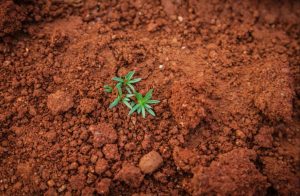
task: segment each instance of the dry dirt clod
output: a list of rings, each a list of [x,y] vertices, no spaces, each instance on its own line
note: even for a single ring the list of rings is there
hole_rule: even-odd
[[[33,172],[33,168],[34,168],[32,164],[28,162],[26,163],[20,163],[17,167],[17,173],[23,180],[27,180],[31,179]]]
[[[81,190],[83,189],[85,185],[86,177],[84,174],[80,174],[73,176],[69,179],[71,188],[74,190]]]
[[[67,186],[66,188],[66,185],[61,185],[63,186],[59,187],[58,192],[60,193],[66,190]]]
[[[55,189],[53,188],[49,188],[45,193],[44,195],[47,196],[57,196],[58,195]]]
[[[141,184],[144,178],[144,176],[141,172],[141,170],[133,165],[129,164],[124,164],[122,168],[116,175],[114,178],[114,179],[119,180],[124,182],[128,185],[135,188],[138,188]]]
[[[53,187],[55,184],[54,180],[50,179],[47,183],[49,187]]]
[[[173,84],[172,89],[172,95],[169,101],[170,107],[171,110],[178,124],[185,128],[192,129],[196,127],[206,116],[206,114],[205,110],[203,106],[204,106],[205,99],[201,94],[197,93],[193,86],[198,86],[201,84],[188,84],[185,82],[177,82]]]
[[[102,195],[110,193],[109,192],[111,181],[112,180],[108,178],[104,178],[102,179],[97,183],[96,188],[97,193]]]
[[[86,186],[81,192],[81,195],[86,196],[93,196],[95,191],[95,188],[90,187]]]
[[[97,161],[95,167],[95,172],[100,175],[105,172],[108,168],[108,163],[105,159],[101,159]]]
[[[101,123],[97,125],[92,125],[89,127],[89,131],[93,134],[94,138],[93,139],[93,143],[95,147],[99,147],[105,144],[111,144],[116,142],[117,138],[118,137],[116,132],[111,125],[110,125],[106,123]]]
[[[5,150],[6,149],[0,146],[0,157],[4,154]]]
[[[73,107],[74,104],[72,96],[70,94],[60,90],[53,93],[48,96],[47,103],[48,109],[55,115],[60,113],[68,111],[69,109]]]
[[[183,17],[182,16],[178,16],[179,23],[180,22],[184,21],[183,20]]]
[[[1,17],[0,26],[0,35],[1,37],[7,34],[20,30],[22,26],[22,22],[26,19],[26,10],[21,7],[13,2],[14,1],[3,1],[1,2],[0,19]]]
[[[193,169],[194,176],[191,181],[187,182],[186,186],[189,187],[188,189],[192,195],[200,195],[209,193],[209,190],[213,189],[216,193],[225,194],[232,194],[239,190],[242,195],[254,195],[257,191],[264,192],[269,185],[266,177],[261,174],[256,168],[251,160],[255,160],[256,156],[255,151],[251,150],[247,150],[240,148],[242,149],[236,149],[224,154],[219,156],[218,159],[212,162],[209,167],[204,167],[200,165]],[[258,183],[252,183],[254,182],[260,182]]]
[[[105,154],[105,158],[109,160],[118,160],[120,159],[120,155],[118,150],[118,146],[115,144],[107,144],[103,147],[103,151],[102,149],[104,156]]]
[[[152,32],[156,31],[158,28],[158,24],[152,22],[148,24],[147,27],[147,31]]]
[[[275,186],[279,193],[279,194],[284,195],[293,195],[294,192],[300,192],[299,185],[299,176],[298,176],[292,172],[291,171],[286,163],[281,160],[275,159],[277,158],[268,157],[264,157],[263,159],[262,157],[262,161],[265,166],[264,171],[264,173],[268,178],[274,187]],[[292,190],[290,187],[298,187],[298,190],[297,188]],[[284,182],[286,183],[281,183]]]
[[[177,167],[185,171],[188,171],[192,169],[195,165],[198,159],[198,157],[196,153],[192,150],[187,148],[182,148],[176,147],[173,151],[173,158],[175,163]]]
[[[79,109],[82,114],[86,114],[90,113],[95,110],[98,103],[96,99],[85,98],[81,100],[79,105]]]
[[[57,137],[57,134],[54,130],[52,131],[47,132],[45,136],[46,136],[47,141],[51,142],[55,142],[55,141]]]
[[[155,151],[152,151],[142,157],[140,160],[139,165],[140,168],[143,173],[148,174],[153,172],[159,168],[163,163],[163,160],[160,154]]]
[[[273,128],[267,127],[266,126],[261,128],[260,127],[259,133],[255,136],[254,141],[255,143],[261,147],[268,148],[272,148],[273,146],[273,139],[272,135],[274,131]]]
[[[72,162],[74,163],[71,163],[69,168],[72,170],[74,170],[78,168],[78,163],[76,162]]]

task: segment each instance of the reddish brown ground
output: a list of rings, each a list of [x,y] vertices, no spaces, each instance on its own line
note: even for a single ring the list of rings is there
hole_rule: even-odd
[[[299,180],[300,150],[300,1],[253,1],[157,0],[94,1],[68,0],[44,1],[33,0],[23,1],[1,0],[0,6],[0,195],[7,195],[80,195],[104,194],[117,195],[178,195],[227,194],[295,195],[300,194]],[[158,117],[127,116],[128,110],[122,106],[109,110],[108,105],[114,98],[103,92],[103,85],[111,82],[111,77],[125,73],[135,69],[138,76],[143,78],[136,88],[147,90],[154,87],[154,98],[162,101],[154,108]]]

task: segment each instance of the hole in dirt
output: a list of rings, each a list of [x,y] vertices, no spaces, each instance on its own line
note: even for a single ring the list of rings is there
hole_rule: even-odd
[[[254,163],[256,167],[256,169],[258,169],[261,173],[264,167],[264,165],[262,161],[259,156],[258,156],[256,160],[255,159]]]
[[[277,190],[272,186],[268,188],[267,191],[267,196],[278,196],[279,195]]]

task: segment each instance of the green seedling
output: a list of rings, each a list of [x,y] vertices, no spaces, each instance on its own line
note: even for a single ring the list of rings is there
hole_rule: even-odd
[[[130,71],[126,76],[122,78],[123,77],[114,77],[113,80],[118,82],[117,86],[121,86],[120,87],[124,86],[125,88],[128,92],[128,93],[132,94],[132,92],[135,92],[135,89],[133,85],[134,84],[142,80],[141,79],[141,78],[132,79],[133,75],[134,75],[135,71]]]
[[[155,116],[155,114],[150,104],[156,104],[160,102],[161,101],[155,100],[151,100],[153,91],[153,89],[149,90],[144,97],[141,93],[135,91],[134,84],[142,80],[139,78],[133,79],[134,71],[130,71],[125,77],[114,77],[113,80],[117,82],[116,86],[115,86],[117,90],[117,96],[114,100],[109,106],[110,109],[116,106],[120,103],[124,104],[130,109],[129,114],[130,115],[136,112],[140,115],[141,113],[144,118],[146,117],[146,112],[147,112],[153,116]],[[110,85],[105,85],[104,87],[104,91],[109,93],[113,93],[113,89]],[[127,93],[128,94],[123,94],[123,89],[126,89]]]
[[[130,115],[136,111],[139,115],[141,113],[144,119],[146,116],[146,111],[153,116],[155,116],[155,114],[153,110],[152,111],[152,106],[149,105],[152,104],[156,104],[160,102],[161,101],[155,100],[151,100],[153,91],[153,89],[150,89],[143,98],[143,95],[137,92],[136,91],[135,96],[137,100],[137,104],[134,106],[132,108],[129,113],[129,115]]]

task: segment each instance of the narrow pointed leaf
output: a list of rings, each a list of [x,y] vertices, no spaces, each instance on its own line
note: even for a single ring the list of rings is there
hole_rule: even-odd
[[[119,82],[116,86],[116,87],[118,91],[118,95],[121,96],[122,96],[122,90],[121,86],[122,84],[120,83]],[[121,85],[120,85],[120,84],[121,84]]]
[[[130,84],[136,83],[142,80],[141,78],[138,78],[128,81],[129,85]]]
[[[134,74],[135,72],[136,71],[131,71],[125,76],[126,80],[130,80]]]
[[[127,92],[130,94],[132,94],[132,90],[131,92],[130,88],[126,87]]]
[[[151,109],[153,107],[149,106],[151,105],[145,104],[145,108],[147,108]]]
[[[129,115],[130,115],[136,111],[138,109],[139,105],[138,104],[136,105],[130,110]]]
[[[116,85],[116,88],[121,88],[123,83],[122,82],[118,82]]]
[[[142,94],[141,94],[137,92],[136,94],[135,92],[135,95],[137,99],[138,100],[142,100],[143,98]]]
[[[157,100],[156,100],[148,100],[147,103],[150,104],[156,104],[161,102]]]
[[[140,106],[137,111],[138,113],[139,114],[140,114],[142,110]]]
[[[132,109],[132,107],[129,103],[128,101],[123,101],[123,102],[128,108]]]
[[[156,116],[153,110],[149,108],[146,108],[147,112],[151,114],[152,116]]]
[[[112,80],[120,82],[124,82],[124,80],[123,79],[118,77],[114,77]]]
[[[143,106],[142,109],[142,115],[144,119],[146,116],[145,112],[145,108]]]
[[[133,85],[131,84],[127,84],[134,93],[135,91],[135,89]]]
[[[151,89],[146,93],[145,98],[147,100],[148,100],[152,97],[153,89]]]
[[[119,97],[117,98],[111,103],[109,107],[110,109],[114,107],[119,103],[120,99]]]
[[[105,85],[104,87],[104,91],[110,93],[112,92],[112,87],[108,85]]]
[[[134,94],[127,94],[126,97],[129,98],[135,96]]]

